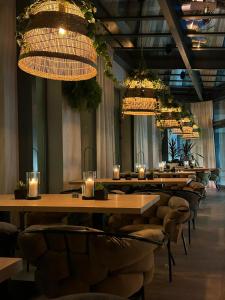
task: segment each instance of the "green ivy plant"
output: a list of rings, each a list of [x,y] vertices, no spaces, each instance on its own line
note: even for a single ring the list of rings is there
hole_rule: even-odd
[[[63,91],[63,93],[67,100],[70,107],[76,110],[80,111],[87,110],[89,111],[96,110],[101,102],[102,96],[102,90],[100,86],[96,80],[96,78],[92,78],[92,79],[81,81],[66,82],[66,81],[62,83]]]
[[[78,5],[85,18],[87,22],[87,36],[93,41],[93,45],[96,51],[97,55],[103,58],[104,62],[104,71],[105,75],[111,79],[116,83],[118,83],[112,72],[112,65],[111,58],[109,54],[107,44],[103,37],[97,36],[97,31],[99,27],[102,23],[96,20],[95,15],[97,11],[95,7],[90,0],[50,0],[55,1],[59,3],[70,3],[76,5]],[[36,0],[34,3],[26,7],[24,11],[17,18],[17,29],[16,36],[17,42],[20,47],[24,46],[23,41],[24,34],[26,31],[27,26],[31,18],[36,7],[42,3],[46,2],[46,0]],[[26,49],[29,50],[29,45],[25,45]]]

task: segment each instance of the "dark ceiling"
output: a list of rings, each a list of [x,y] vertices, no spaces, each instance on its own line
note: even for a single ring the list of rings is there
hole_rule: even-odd
[[[102,33],[114,50],[114,58],[128,71],[139,67],[141,52],[143,50],[146,66],[151,69],[170,86],[173,93],[179,100],[190,101],[199,101],[212,100],[223,97],[225,93],[225,44],[224,40],[225,34],[225,1],[206,0],[202,1],[196,0],[197,9],[192,6],[194,1],[170,0],[95,0],[94,2],[97,8],[97,18],[102,21],[104,29]]]

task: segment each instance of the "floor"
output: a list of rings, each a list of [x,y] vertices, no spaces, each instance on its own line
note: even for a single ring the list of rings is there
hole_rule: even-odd
[[[188,256],[185,256],[183,246],[181,240],[178,245],[173,245],[173,252],[175,257],[176,263],[173,274],[173,283],[168,283],[168,268],[166,258],[166,251],[164,250],[156,256],[156,270],[152,284],[151,300],[225,300],[225,191],[218,192],[214,190],[209,190],[207,194],[207,199],[201,203],[197,223],[196,231],[192,231],[192,243],[188,250]],[[14,282],[15,287],[11,286],[11,291],[15,291],[17,295],[14,299],[35,299],[29,295],[35,295],[32,271],[28,273],[25,271],[17,275],[14,279],[18,279]],[[19,284],[20,288],[16,288],[18,284],[18,280],[29,281],[25,288]],[[38,297],[38,299],[44,300],[46,297]]]
[[[181,240],[178,245],[173,245],[173,251],[177,265],[174,267],[173,282],[168,284],[168,276],[165,252],[160,254],[156,258],[156,272],[152,283],[151,300],[164,300],[168,299],[179,300],[225,300],[225,191],[218,192],[214,190],[208,190],[206,201],[203,201],[199,211],[196,231],[192,231],[192,243],[188,250],[188,256],[184,255],[183,246]]]

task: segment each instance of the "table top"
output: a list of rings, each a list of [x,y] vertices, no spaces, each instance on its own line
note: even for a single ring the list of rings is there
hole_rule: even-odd
[[[154,172],[154,174],[159,175],[169,175],[178,176],[185,175],[187,176],[192,175],[196,175],[196,171],[191,171],[193,170],[188,171],[184,170],[186,171],[180,170],[182,171],[171,172],[167,171],[161,172],[158,171]]]
[[[22,265],[22,259],[20,258],[10,258],[0,257],[0,283],[10,278],[17,273],[21,271],[23,266]]]
[[[118,184],[187,184],[191,182],[193,180],[190,178],[155,178],[151,180],[138,180],[137,178],[129,179],[131,180],[122,179],[118,180],[114,180],[110,178],[102,178],[100,179],[95,179],[95,182],[98,183]],[[81,184],[85,181],[81,180],[77,180],[69,182],[69,184],[73,185],[74,184]]]
[[[138,214],[142,214],[149,208],[153,205],[160,199],[160,195],[121,195],[109,194],[109,200],[83,200],[80,198],[72,198],[72,194],[46,194],[41,196],[43,197],[39,200],[15,200],[13,195],[6,194],[8,195],[0,195],[0,211],[23,212],[75,212],[98,213],[117,213]]]

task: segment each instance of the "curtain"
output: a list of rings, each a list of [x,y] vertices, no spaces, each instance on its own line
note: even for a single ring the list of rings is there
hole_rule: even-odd
[[[80,117],[80,113],[72,110],[65,100],[63,103],[62,115],[63,123],[63,182],[67,182],[71,181],[75,179],[80,179],[82,175],[81,172],[81,138]]]
[[[97,176],[102,178],[103,177],[112,177],[112,167],[115,160],[115,144],[114,139],[115,135],[114,130],[114,85],[113,81],[106,77],[104,73],[104,63],[102,59],[98,57],[98,71],[97,80],[102,88],[102,102],[99,107],[96,113],[96,128],[97,150]]]
[[[134,119],[134,163],[145,164],[148,169],[149,166],[149,152],[148,133],[148,117],[146,116],[135,116]]]
[[[197,123],[201,129],[200,138],[194,142],[195,146],[193,148],[193,152],[201,154],[204,158],[199,158],[197,155],[197,159],[200,165],[200,166],[204,166],[209,168],[213,168],[216,166],[215,151],[214,135],[213,126],[213,102],[211,101],[205,101],[207,102],[192,103],[191,106],[191,110]]]
[[[0,134],[0,193],[12,193],[15,189],[18,178],[18,123],[17,100],[17,78],[16,45],[15,39],[16,21],[16,1],[4,1],[0,0],[0,47],[1,51],[0,60]]]

